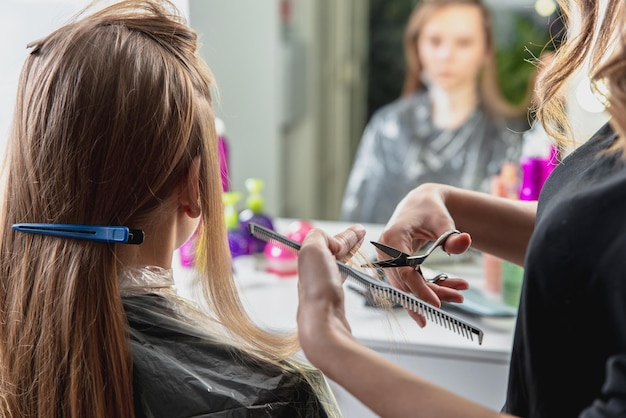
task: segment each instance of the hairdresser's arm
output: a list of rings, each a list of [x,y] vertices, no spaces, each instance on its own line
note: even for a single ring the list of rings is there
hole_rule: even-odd
[[[536,212],[536,202],[528,202],[496,197],[488,194],[437,184],[424,184],[410,192],[398,205],[379,240],[406,253],[413,253],[429,241],[451,229],[459,229],[463,234],[450,236],[445,244],[445,250],[452,254],[459,254],[467,250],[470,245],[479,250],[487,252],[521,265],[523,264],[528,242],[534,228]],[[412,292],[429,303],[439,306],[439,300],[448,300],[451,289],[431,284],[426,285],[423,279],[411,268],[400,268],[388,275],[393,284],[402,289]]]
[[[354,339],[344,313],[344,296],[341,279],[333,255],[341,257],[338,253],[340,246],[320,230],[312,230],[304,241],[298,257],[299,284],[298,332],[302,348],[308,359],[331,379],[345,388],[380,416],[389,417],[424,416],[453,417],[494,417],[498,414],[432,384],[412,374],[383,358]]]

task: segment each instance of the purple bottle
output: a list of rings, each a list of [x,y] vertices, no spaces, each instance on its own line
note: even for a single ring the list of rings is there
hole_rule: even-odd
[[[559,152],[556,146],[551,145],[550,149],[550,153],[548,158],[545,162],[543,183],[549,177],[554,168],[558,165],[559,157]]]
[[[548,162],[545,158],[526,157],[521,160],[520,165],[522,173],[522,183],[519,196],[520,200],[538,200],[541,189],[546,178],[546,169]]]
[[[250,254],[249,242],[248,239],[250,234],[242,229],[239,224],[236,206],[241,197],[241,194],[236,192],[224,192],[222,195],[224,206],[224,213],[229,246],[232,258],[238,257],[238,256]]]

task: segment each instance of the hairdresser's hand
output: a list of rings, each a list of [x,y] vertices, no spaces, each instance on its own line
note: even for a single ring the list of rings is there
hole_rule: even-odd
[[[455,228],[455,223],[446,207],[444,189],[433,185],[424,185],[413,190],[399,203],[384,230],[379,241],[409,254],[414,254],[428,242],[435,240],[443,233]],[[436,284],[426,282],[422,276],[412,268],[406,267],[393,269],[386,269],[389,279],[393,285],[409,293],[413,293],[422,300],[439,307],[442,301],[455,302],[462,302],[463,297],[459,290],[468,289],[468,283],[463,279],[449,278]],[[443,249],[450,254],[461,254],[471,246],[471,237],[466,232],[458,235],[451,235],[445,242]],[[409,310],[413,319],[422,327],[426,324],[426,318]],[[389,258],[386,254],[380,253],[378,258],[383,259]]]
[[[343,280],[340,275],[335,259],[345,259],[355,252],[365,236],[365,231],[361,225],[355,225],[332,237],[318,229],[314,229],[309,232],[303,242],[298,257],[298,277],[299,301],[297,317],[299,339],[302,349],[312,363],[319,367],[323,364],[326,350],[353,339],[350,327],[345,317],[344,304]]]

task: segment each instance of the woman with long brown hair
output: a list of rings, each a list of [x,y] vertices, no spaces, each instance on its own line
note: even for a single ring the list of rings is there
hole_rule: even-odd
[[[274,335],[259,329],[243,310],[234,282],[224,220],[211,94],[216,87],[212,74],[197,54],[197,37],[169,2],[145,0],[121,2],[90,12],[32,44],[20,77],[15,114],[5,163],[0,252],[0,415],[5,418],[52,417],[214,416],[334,416],[339,414],[322,374],[292,358],[297,349],[296,336]],[[203,297],[201,307],[177,297],[171,272],[172,252],[200,227],[196,284]],[[114,234],[101,240],[99,233],[113,228]]]
[[[385,223],[403,196],[418,185],[427,182],[438,182],[474,190],[488,191],[491,176],[498,174],[503,163],[517,161],[521,153],[522,139],[521,132],[528,128],[527,116],[529,99],[515,107],[505,100],[498,87],[495,68],[495,46],[490,10],[481,0],[425,0],[417,3],[408,20],[404,34],[405,79],[401,97],[377,110],[365,127],[352,166],[341,204],[340,218],[344,221]]]
[[[318,231],[310,234],[303,243],[299,260],[300,281],[299,332],[303,349],[312,362],[382,416],[488,417],[509,414],[524,417],[625,417],[626,409],[626,192],[626,4],[621,0],[564,0],[559,2],[572,32],[540,76],[538,96],[538,117],[561,146],[570,146],[571,140],[562,95],[572,75],[588,66],[599,95],[603,96],[612,120],[566,157],[552,172],[542,190],[538,203],[511,200],[439,184],[428,184],[415,188],[400,202],[379,240],[409,254],[448,229],[465,231],[446,240],[446,251],[457,255],[472,246],[524,266],[524,277],[512,352],[506,401],[500,414],[452,394],[384,360],[354,340],[343,312],[340,280],[332,255],[342,245]],[[401,268],[389,278],[394,284],[436,305],[454,290],[429,283],[414,269]],[[355,233],[343,245],[349,247],[361,239]],[[412,315],[421,327],[426,324],[424,316]]]

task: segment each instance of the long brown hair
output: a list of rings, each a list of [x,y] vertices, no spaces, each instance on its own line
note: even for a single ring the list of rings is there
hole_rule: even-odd
[[[611,124],[620,135],[612,150],[626,151],[626,45],[624,29],[626,22],[625,7],[622,0],[592,1],[573,0],[571,1],[559,1],[567,24],[572,27],[576,23],[576,35],[571,37],[557,50],[553,60],[541,74],[537,82],[538,109],[537,116],[551,136],[556,139],[562,148],[571,148],[576,146],[572,129],[566,115],[566,104],[561,98],[572,75],[588,66],[590,76],[598,97],[603,98],[611,117]],[[600,10],[603,3],[604,9]]]
[[[487,57],[480,79],[480,88],[481,98],[487,110],[492,114],[507,117],[513,117],[525,115],[528,109],[532,89],[527,92],[527,97],[518,105],[513,105],[503,97],[498,86],[495,62],[495,46],[491,14],[486,5],[480,0],[423,0],[415,6],[408,20],[405,30],[403,44],[406,70],[401,96],[407,96],[426,88],[422,80],[422,67],[416,45],[422,29],[434,13],[446,7],[462,5],[468,5],[478,8],[482,16],[483,28],[485,34]]]
[[[32,44],[20,77],[15,113],[5,165],[5,193],[0,226],[0,414],[4,417],[133,417],[132,360],[127,338],[126,323],[117,277],[118,265],[115,245],[15,233],[9,226],[19,222],[69,223],[136,226],[146,223],[187,172],[195,155],[201,157],[201,199],[202,217],[199,250],[203,270],[197,279],[215,322],[225,327],[243,347],[262,359],[278,364],[297,350],[295,336],[275,336],[258,329],[242,308],[233,279],[224,221],[216,137],[211,99],[216,84],[210,71],[197,54],[197,37],[167,1],[126,1],[90,13]]]

